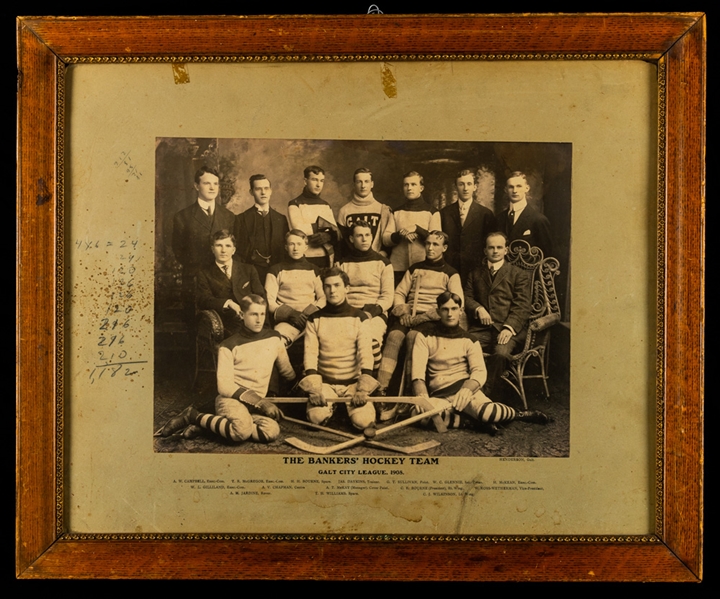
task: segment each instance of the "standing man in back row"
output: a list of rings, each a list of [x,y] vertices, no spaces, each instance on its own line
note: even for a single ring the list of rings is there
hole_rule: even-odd
[[[477,189],[476,173],[474,169],[465,169],[458,172],[455,179],[455,184],[458,196],[458,201],[443,208],[440,212],[443,232],[447,233],[449,240],[448,250],[445,255],[445,260],[460,273],[461,278],[465,280],[470,271],[482,261],[485,238],[489,233],[496,230],[496,220],[492,211],[474,200],[474,195]]]
[[[389,206],[381,203],[374,198],[372,191],[374,184],[371,171],[367,168],[360,168],[355,171],[353,178],[354,193],[350,201],[341,207],[338,213],[338,222],[345,240],[342,246],[342,255],[346,254],[350,245],[349,239],[351,227],[356,221],[361,220],[369,223],[372,233],[372,240],[371,249],[386,256],[383,251],[383,235],[392,220],[392,213]]]
[[[312,164],[304,169],[304,179],[305,185],[301,195],[289,202],[287,212],[290,229],[296,229],[304,232],[308,238],[308,249],[305,256],[308,261],[321,269],[332,265],[335,259],[334,253],[339,237],[338,227],[332,210],[328,202],[320,197],[325,181],[325,172],[323,168]]]
[[[240,245],[238,255],[242,261],[255,267],[258,273],[261,284],[264,285],[268,270],[273,265],[282,261],[285,255],[285,236],[289,229],[286,217],[275,210],[270,205],[270,199],[272,195],[272,188],[269,180],[264,174],[254,174],[249,178],[250,192],[254,199],[254,205],[244,212],[237,216],[236,239]]]
[[[418,262],[422,262],[426,257],[424,243],[429,231],[442,230],[440,213],[436,208],[427,203],[423,197],[424,183],[423,177],[417,171],[410,171],[403,176],[403,192],[407,201],[394,211],[388,227],[384,230],[383,239],[383,245],[393,248],[390,257],[393,268],[395,285],[399,284],[405,272],[409,267]]]
[[[509,242],[519,239],[525,240],[532,246],[537,246],[543,251],[544,257],[552,256],[553,246],[549,220],[543,214],[528,205],[527,198],[530,188],[526,175],[520,171],[515,171],[508,177],[505,189],[510,201],[509,207],[498,216],[498,230],[506,234]]]

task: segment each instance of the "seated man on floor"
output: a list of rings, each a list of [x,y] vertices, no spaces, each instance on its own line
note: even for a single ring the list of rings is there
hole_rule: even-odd
[[[373,358],[373,367],[376,371],[380,366],[382,343],[387,327],[388,310],[392,307],[394,292],[393,268],[389,260],[371,248],[373,239],[371,225],[361,219],[351,225],[349,231],[349,249],[338,265],[348,275],[350,282],[347,298],[349,304],[364,311],[369,317],[368,324],[372,340]]]
[[[285,347],[278,332],[263,327],[266,316],[266,301],[259,295],[251,294],[240,301],[242,323],[238,332],[224,341],[219,348],[217,373],[218,395],[215,401],[215,414],[200,413],[192,405],[166,423],[159,433],[166,437],[182,430],[184,438],[194,438],[204,428],[230,441],[241,442],[251,438],[254,442],[270,443],[279,437],[280,429],[277,421],[281,415],[275,404],[266,399],[273,366],[277,365],[280,374],[289,381],[295,379],[295,374],[290,364]]]
[[[462,309],[462,298],[451,292],[444,292],[437,297],[437,305],[440,321],[423,324],[418,330],[413,347],[411,376],[414,396],[427,399],[425,410],[421,404],[414,407],[419,413],[441,406],[444,401],[453,413],[468,415],[474,420],[490,427],[491,432],[495,433],[497,424],[504,424],[516,420],[545,424],[552,420],[541,411],[517,411],[510,406],[492,401],[481,390],[487,375],[481,345],[459,326]]]
[[[320,268],[308,261],[305,256],[308,249],[308,236],[300,229],[293,229],[285,235],[286,259],[270,267],[265,283],[269,309],[274,318],[275,328],[282,336],[286,346],[291,345],[306,327],[307,317],[325,305],[325,297],[319,276]]]
[[[411,266],[406,272],[401,282],[395,290],[392,313],[396,318],[388,333],[378,374],[379,395],[385,395],[396,367],[403,342],[407,334],[409,353],[414,335],[408,335],[412,330],[423,323],[438,320],[439,316],[436,307],[435,300],[441,292],[450,291],[463,298],[462,284],[458,272],[444,261],[444,254],[448,246],[448,239],[445,233],[436,230],[429,233],[425,241],[426,259]],[[388,413],[385,419],[391,418],[392,414]]]
[[[243,298],[251,294],[256,294],[265,297],[265,291],[260,281],[255,267],[232,258],[236,251],[236,240],[229,230],[223,229],[213,234],[211,249],[215,259],[214,263],[203,268],[197,273],[196,290],[196,305],[198,310],[214,310],[220,315],[227,335],[237,332],[242,326],[240,302]]]
[[[525,341],[527,333],[527,324],[531,311],[531,298],[530,277],[528,272],[504,261],[508,251],[506,236],[501,231],[488,234],[484,251],[487,260],[472,271],[465,283],[464,289],[469,326],[468,331],[473,338],[479,341],[484,351],[491,354],[487,362],[488,376],[484,389],[486,395],[492,396],[497,389],[497,384],[511,357],[514,349]]]
[[[304,354],[305,377],[298,386],[308,394],[307,419],[316,424],[325,424],[332,415],[337,403],[328,403],[325,398],[347,398],[347,412],[354,427],[363,430],[375,423],[375,408],[368,400],[368,395],[376,389],[378,383],[372,376],[373,361],[371,339],[366,322],[368,317],[365,312],[350,305],[346,299],[349,287],[349,278],[338,266],[322,269],[320,276],[326,298],[326,306],[309,316],[305,335]]]

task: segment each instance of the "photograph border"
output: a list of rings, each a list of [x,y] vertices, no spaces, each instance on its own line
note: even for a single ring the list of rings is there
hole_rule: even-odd
[[[18,18],[18,137],[17,272],[16,577],[25,578],[234,578],[251,579],[621,581],[698,581],[702,579],[704,228],[706,45],[704,14],[674,14],[335,16],[260,17]],[[387,60],[644,60],[658,65],[658,198],[655,531],[645,536],[536,536],[213,534],[69,534],[64,527],[64,305],[64,123],[66,67],[74,63],[167,62],[179,66],[186,62],[339,61],[382,61]],[[363,53],[370,46],[378,53]]]

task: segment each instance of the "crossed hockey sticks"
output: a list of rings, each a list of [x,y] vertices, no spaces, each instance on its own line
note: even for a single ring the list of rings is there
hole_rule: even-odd
[[[362,443],[371,445],[378,442],[374,441],[375,437],[409,425],[427,418],[438,416],[449,408],[449,404],[439,406],[429,411],[421,413],[396,423],[380,429],[371,428],[365,429],[362,435],[354,436],[347,441],[328,446],[315,446],[294,437],[285,438],[285,442],[301,450],[316,454],[325,455],[353,447]],[[383,448],[406,453],[415,446],[408,448],[401,448],[397,446],[384,444]],[[349,434],[331,429],[325,429],[345,436]],[[414,450],[418,451],[439,445],[436,441],[436,445]],[[384,401],[392,400],[397,398],[383,398]],[[303,421],[294,421],[303,424],[309,424]],[[444,423],[441,432],[446,430]],[[408,398],[402,398],[406,403]]]
[[[439,446],[439,441],[430,441],[410,446],[404,447],[373,441],[371,436],[399,428],[426,418],[431,418],[438,432],[446,432],[447,428],[442,419],[441,413],[449,408],[441,405],[439,408],[418,415],[381,429],[367,429],[362,436],[356,436],[349,433],[309,422],[288,417],[281,412],[282,417],[285,421],[350,438],[353,442],[351,446],[364,441],[370,446],[408,454],[415,453]],[[284,439],[290,444],[302,450],[314,453],[330,453],[344,448],[344,444],[339,444],[338,449],[331,449],[336,446],[328,446],[332,451],[325,452],[325,448],[312,445],[294,437]],[[384,403],[407,403],[418,404],[417,399],[413,397],[400,397],[380,397]],[[308,399],[300,397],[273,397],[267,399],[275,403],[306,403]],[[347,398],[327,398],[327,402],[347,402]],[[163,426],[154,433],[154,437],[160,437]],[[183,430],[178,430],[174,435],[181,434]]]
[[[365,444],[371,447],[399,452],[405,454],[412,454],[427,450],[440,445],[440,442],[435,440],[417,444],[410,446],[399,446],[366,439]],[[283,413],[283,420],[300,425],[351,439],[355,439],[356,435],[343,431],[286,416]],[[310,444],[296,438],[292,437],[285,440],[290,444],[299,449],[315,453],[318,447]]]

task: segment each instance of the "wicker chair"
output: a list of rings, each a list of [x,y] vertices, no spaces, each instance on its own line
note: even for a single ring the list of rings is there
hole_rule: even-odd
[[[193,384],[194,389],[197,382],[199,372],[210,372],[215,375],[217,368],[217,355],[219,346],[226,337],[226,332],[219,314],[214,310],[202,310],[197,312],[196,318],[195,357],[195,368]]]
[[[560,322],[561,318],[554,280],[559,271],[559,261],[553,257],[545,258],[541,249],[535,246],[531,247],[525,240],[515,240],[510,243],[506,260],[515,266],[531,272],[531,313],[528,324],[528,331],[525,343],[520,352],[513,355],[509,365],[501,377],[517,391],[526,410],[528,406],[524,384],[527,379],[542,379],[545,395],[549,399],[548,376],[549,346],[552,327]],[[539,364],[540,374],[525,374],[525,367],[532,358],[536,358]]]

